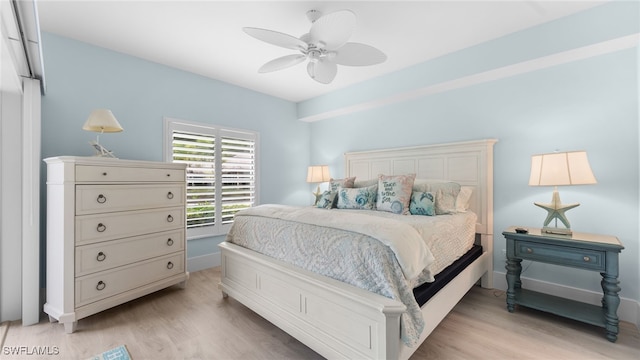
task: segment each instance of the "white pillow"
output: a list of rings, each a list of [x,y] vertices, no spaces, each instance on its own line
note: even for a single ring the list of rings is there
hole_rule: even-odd
[[[455,206],[457,212],[466,212],[469,208],[469,204],[471,196],[473,192],[473,187],[469,186],[461,186],[460,191],[456,199]]]

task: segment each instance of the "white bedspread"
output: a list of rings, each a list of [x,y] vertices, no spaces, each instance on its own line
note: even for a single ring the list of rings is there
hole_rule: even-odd
[[[430,216],[399,215],[381,211],[361,210],[322,209],[279,205],[261,205],[237,213],[232,227],[225,240],[305,269],[404,303],[408,308],[401,316],[401,340],[410,347],[417,344],[425,323],[419,306],[413,294],[413,288],[425,282],[432,282],[436,274],[466,252],[473,244],[476,216],[471,212],[452,215]],[[407,277],[401,263],[406,264]],[[403,234],[396,238],[394,234]],[[413,276],[417,270],[419,276]]]
[[[238,212],[235,216],[257,216],[273,218],[296,222],[328,227],[355,232],[372,237],[389,247],[394,253],[406,279],[411,280],[417,277],[422,271],[433,263],[435,259],[422,237],[415,228],[408,224],[381,217],[372,222],[370,216],[356,212],[344,212],[337,216],[331,211],[323,211],[310,207],[302,207],[273,204],[267,204],[254,207]]]

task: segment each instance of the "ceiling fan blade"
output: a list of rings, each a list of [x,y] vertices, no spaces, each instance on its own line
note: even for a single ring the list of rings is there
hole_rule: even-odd
[[[306,50],[307,44],[303,41],[293,36],[283,33],[275,31],[265,29],[249,27],[244,27],[243,31],[249,35],[259,40],[278,46],[294,50]]]
[[[315,62],[312,61],[308,63],[307,68],[308,73],[311,78],[319,82],[324,84],[328,84],[332,82],[335,77],[337,73],[337,65],[329,60],[323,59],[319,59]]]
[[[351,36],[356,27],[356,16],[351,10],[342,10],[327,14],[321,17],[314,22],[309,33],[311,42],[322,48],[329,50],[334,50],[339,48],[345,44]]]
[[[335,51],[335,54],[331,60],[340,65],[355,66],[365,66],[378,64],[386,61],[387,57],[383,52],[376,48],[369,45],[358,43],[349,42]]]
[[[277,58],[264,64],[258,71],[260,73],[265,73],[280,70],[289,67],[293,66],[305,60],[306,56],[302,54],[297,54],[295,55],[289,55]]]

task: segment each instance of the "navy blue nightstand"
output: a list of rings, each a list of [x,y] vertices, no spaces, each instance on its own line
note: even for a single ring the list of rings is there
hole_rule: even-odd
[[[584,233],[574,233],[570,236],[541,233],[540,229],[528,229],[528,233],[516,233],[516,227],[510,227],[502,233],[506,239],[506,279],[508,284],[507,297],[507,307],[509,312],[514,312],[516,304],[562,316],[605,328],[607,339],[614,343],[617,339],[619,321],[617,313],[620,302],[618,294],[620,290],[618,278],[619,271],[618,255],[624,247],[616,237]],[[528,260],[553,264],[600,272],[602,276],[601,284],[603,291],[602,306],[592,305],[529,290],[522,289],[520,275],[522,271],[521,260]]]

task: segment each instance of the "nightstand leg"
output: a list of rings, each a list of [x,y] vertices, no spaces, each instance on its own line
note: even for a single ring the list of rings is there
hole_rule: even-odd
[[[515,308],[516,300],[516,290],[521,288],[521,281],[520,277],[522,268],[521,264],[522,260],[515,258],[507,258],[506,265],[505,267],[507,271],[506,278],[508,286],[507,293],[507,308],[509,312],[514,312]]]
[[[606,273],[601,273],[603,278],[601,284],[604,294],[602,302],[603,302],[603,308],[605,319],[606,336],[609,341],[614,342],[617,340],[617,335],[619,331],[619,320],[617,314],[617,310],[620,303],[618,292],[622,289],[618,286],[619,282],[616,276],[612,276]]]

